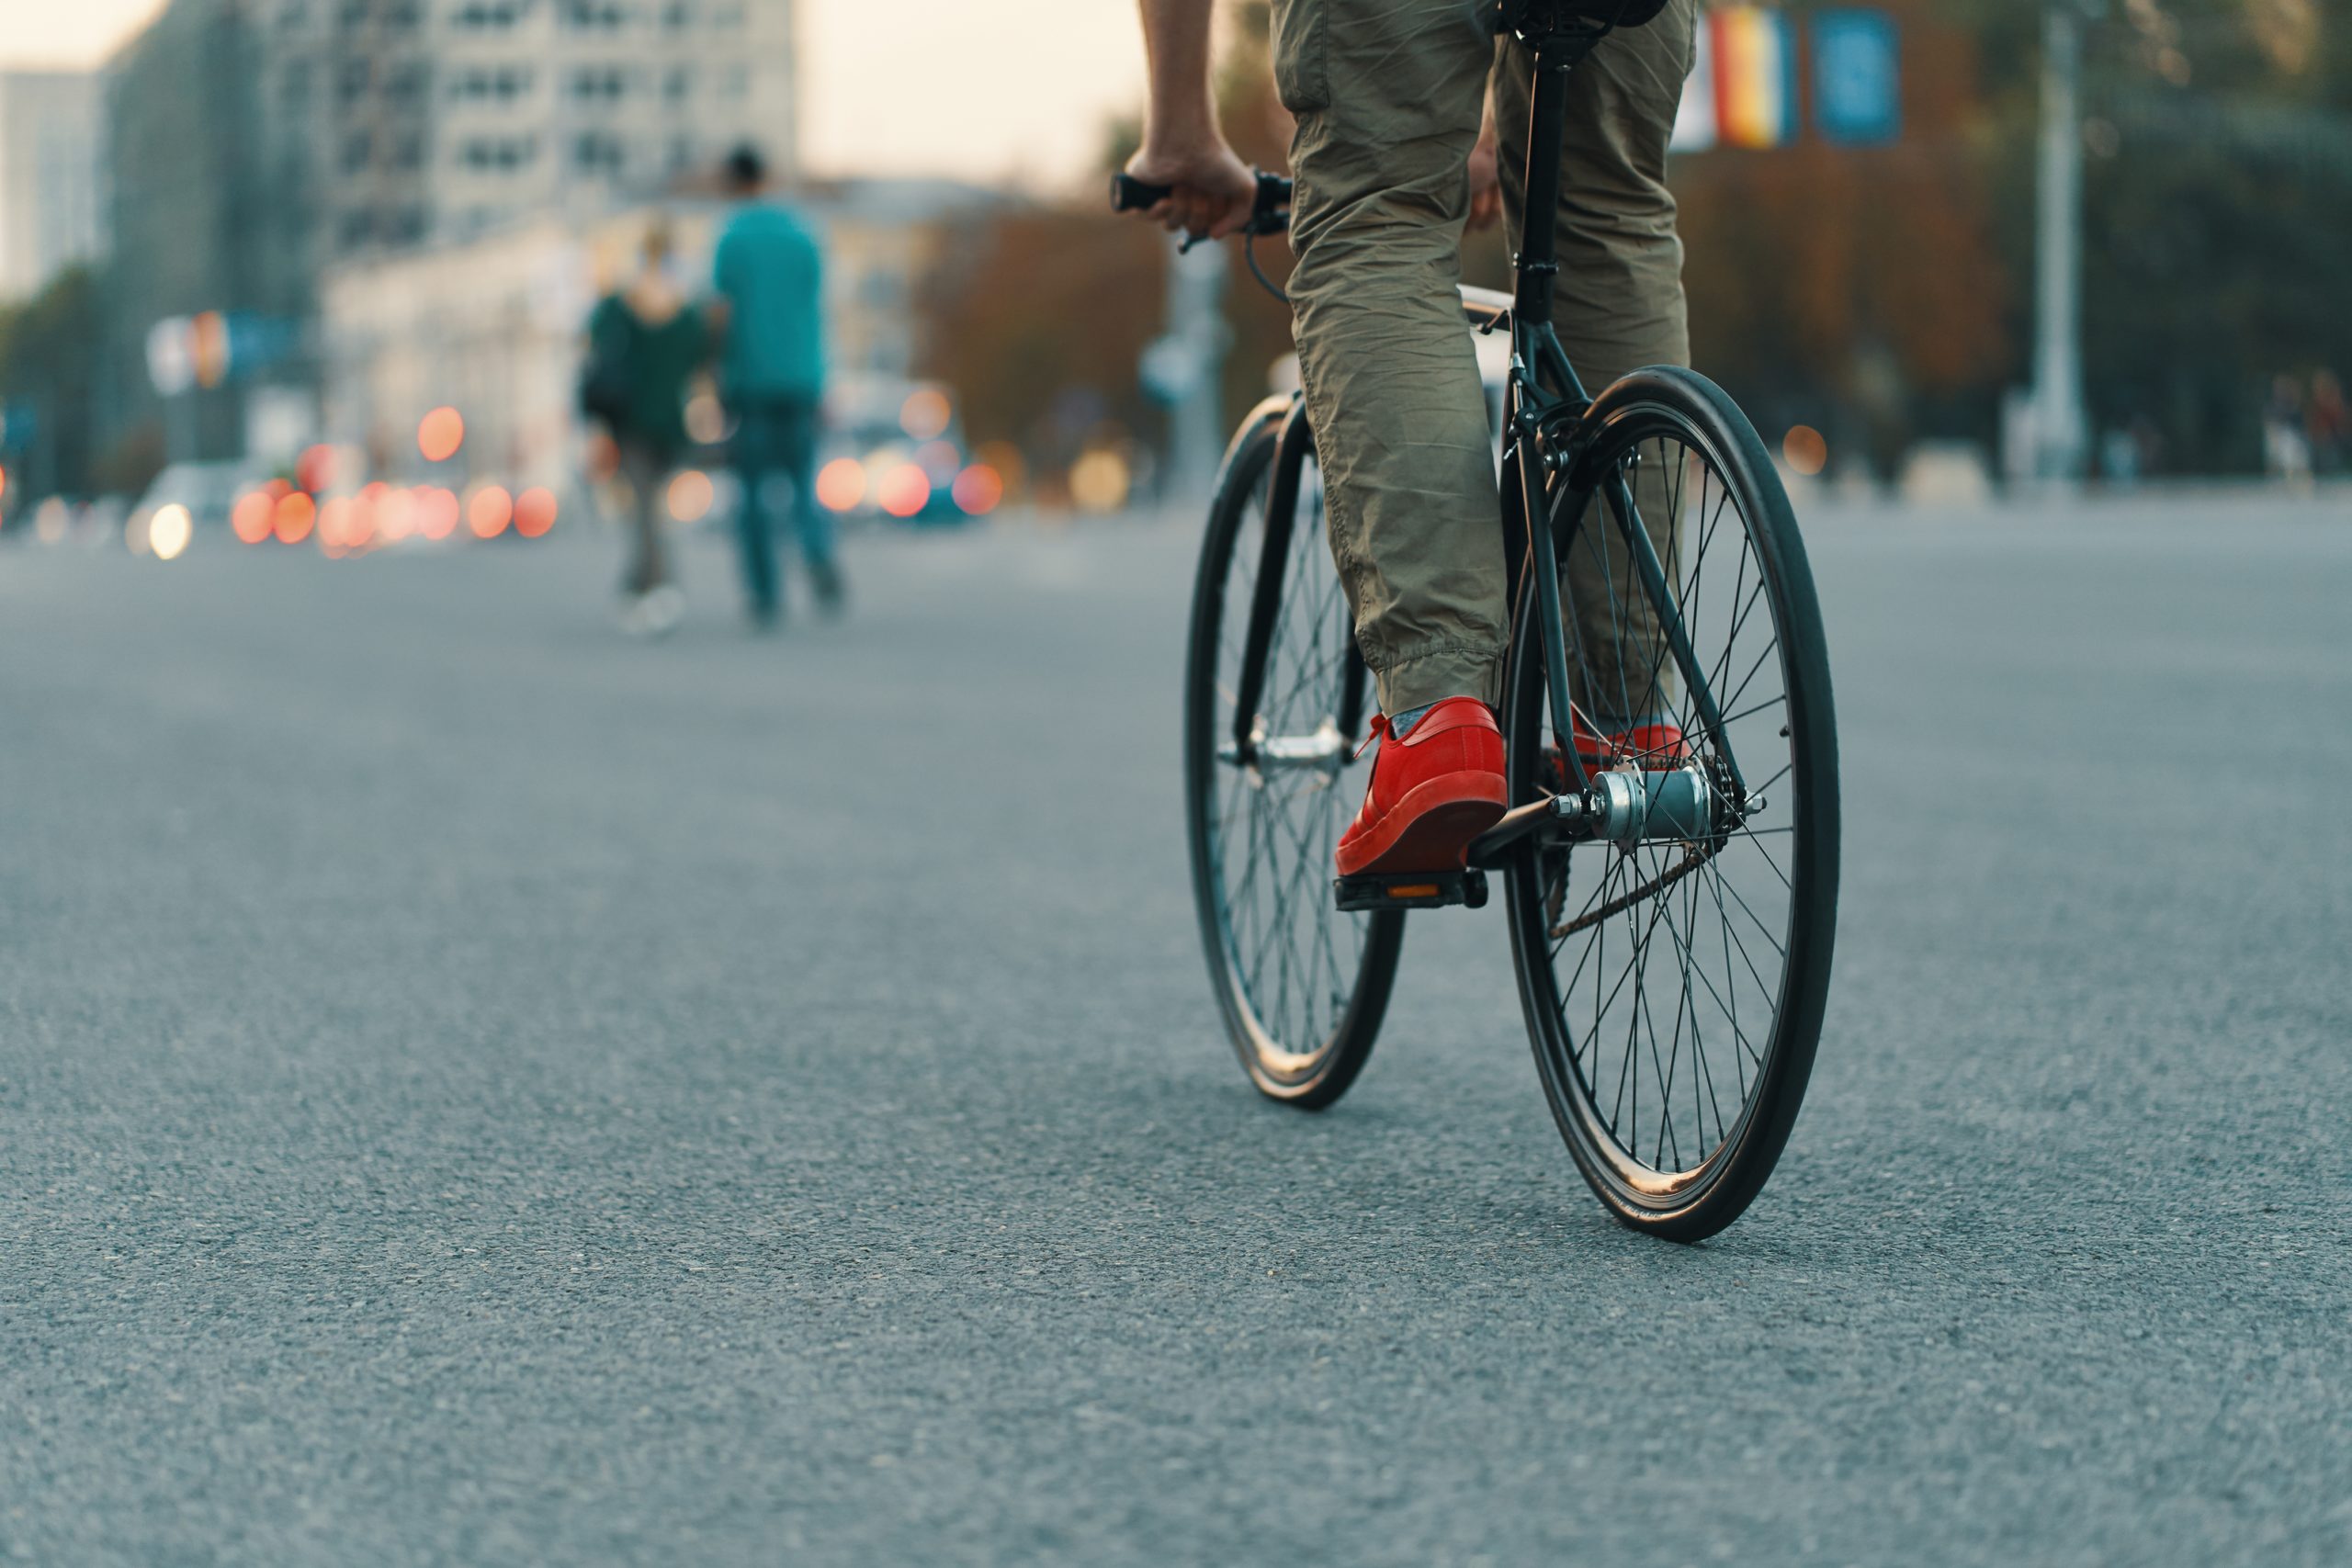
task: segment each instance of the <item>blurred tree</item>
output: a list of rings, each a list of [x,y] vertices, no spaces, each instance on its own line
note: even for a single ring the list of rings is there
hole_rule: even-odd
[[[2160,435],[2165,466],[2196,473],[2260,468],[2259,410],[2275,376],[2352,368],[2352,312],[2343,305],[2344,243],[2352,232],[2352,27],[2325,29],[2312,0],[2131,0],[2086,39],[2085,360],[2092,414],[2102,429],[2139,424]]]
[[[7,413],[6,458],[29,496],[55,493],[87,495],[93,491],[91,432],[101,327],[98,293],[92,273],[77,266],[59,274],[38,294],[18,305],[0,310],[0,410]]]
[[[1104,426],[1156,434],[1159,418],[1137,384],[1136,367],[1143,347],[1159,333],[1165,250],[1159,231],[1097,207],[1091,210],[1007,212],[984,220],[966,266],[943,269],[922,307],[928,319],[922,339],[929,345],[921,373],[944,379],[960,392],[967,434],[972,441],[1008,440],[1021,447],[1035,468],[1047,474],[1067,466]]]

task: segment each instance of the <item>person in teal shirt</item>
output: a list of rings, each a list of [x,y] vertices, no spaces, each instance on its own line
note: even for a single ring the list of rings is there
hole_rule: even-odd
[[[714,256],[715,316],[723,331],[719,390],[734,423],[729,450],[743,498],[738,515],[741,562],[751,615],[762,626],[775,625],[782,613],[780,573],[773,530],[777,512],[790,515],[820,609],[837,614],[844,598],[831,522],[814,496],[814,466],[825,373],[822,326],[823,261],[818,236],[797,212],[781,203],[761,200],[768,177],[758,150],[747,145],[731,153],[725,167],[729,193],[741,204],[718,239]]]

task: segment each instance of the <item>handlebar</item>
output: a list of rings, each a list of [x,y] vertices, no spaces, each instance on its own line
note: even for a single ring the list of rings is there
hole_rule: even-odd
[[[1240,232],[1250,236],[1283,232],[1287,228],[1293,185],[1289,177],[1261,171],[1256,173],[1257,188],[1251,213]],[[1111,175],[1111,207],[1120,212],[1145,210],[1171,197],[1172,186],[1148,184],[1121,172]]]

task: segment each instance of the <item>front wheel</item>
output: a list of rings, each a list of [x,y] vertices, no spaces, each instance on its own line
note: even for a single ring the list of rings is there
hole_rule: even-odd
[[[1826,641],[1810,571],[1785,491],[1751,425],[1718,387],[1688,370],[1637,371],[1605,389],[1587,418],[1593,443],[1546,500],[1561,558],[1570,696],[1598,767],[1677,781],[1719,805],[1705,821],[1681,820],[1633,840],[1529,850],[1508,870],[1506,908],[1526,1023],[1550,1107],[1582,1175],[1623,1224],[1679,1241],[1702,1239],[1736,1219],[1763,1186],[1790,1134],[1812,1067],[1825,1008],[1834,935],[1839,840],[1838,756]],[[1530,592],[1517,618],[1504,708],[1510,798],[1529,802],[1563,781],[1551,728],[1538,600]],[[1648,542],[1691,657],[1672,652],[1669,623],[1637,561],[1636,529]]]
[[[1402,942],[1403,912],[1342,913],[1333,906],[1333,849],[1363,795],[1362,770],[1351,762],[1364,682],[1348,610],[1325,536],[1320,489],[1311,451],[1305,456],[1294,505],[1279,516],[1273,478],[1285,406],[1276,401],[1259,411],[1229,452],[1207,523],[1193,607],[1184,701],[1186,809],[1197,911],[1210,976],[1234,1046],[1253,1084],[1266,1096],[1306,1110],[1329,1105],[1349,1088],[1372,1050],[1388,999]],[[1254,758],[1244,759],[1235,732],[1252,610],[1263,577],[1272,612],[1250,724]]]

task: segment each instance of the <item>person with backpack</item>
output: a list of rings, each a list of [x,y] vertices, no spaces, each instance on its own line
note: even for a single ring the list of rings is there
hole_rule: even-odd
[[[684,614],[684,595],[674,578],[664,539],[664,493],[668,478],[689,444],[684,417],[689,382],[709,356],[711,335],[707,319],[667,272],[673,242],[667,225],[657,219],[644,235],[639,267],[631,281],[599,301],[588,322],[589,349],[582,378],[581,399],[583,412],[605,426],[617,451],[619,474],[629,491],[630,549],[622,582],[624,628],[636,635],[660,635],[673,629]]]

